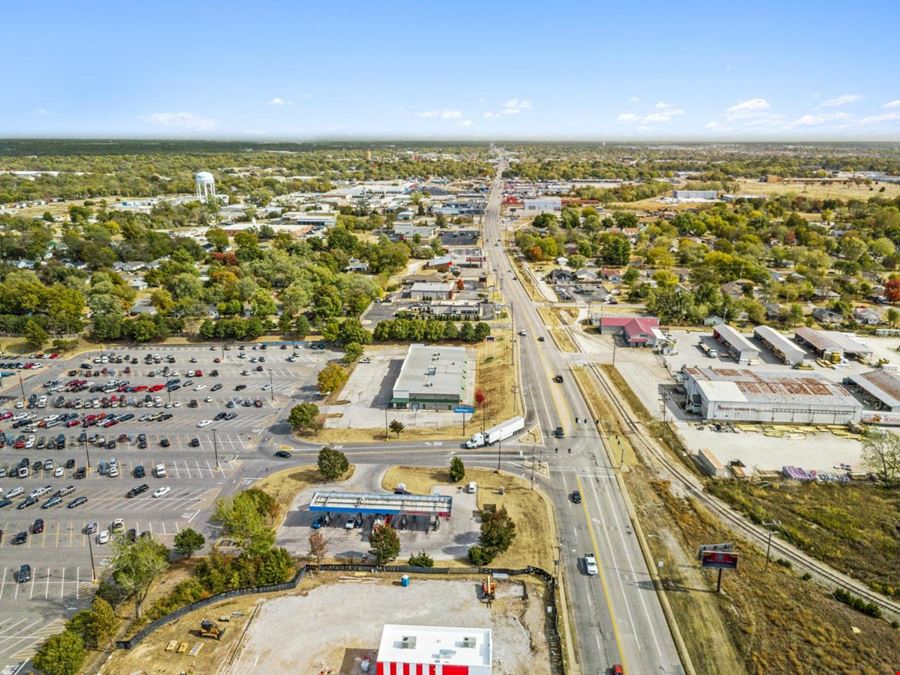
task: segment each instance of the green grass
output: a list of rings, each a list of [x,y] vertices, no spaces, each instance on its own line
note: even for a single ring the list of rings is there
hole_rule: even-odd
[[[757,523],[774,520],[781,521],[780,534],[787,540],[814,557],[867,584],[875,590],[894,597],[900,597],[900,537],[896,528],[900,522],[900,490],[890,490],[867,484],[834,485],[828,484],[781,482],[768,487],[728,481],[710,481],[706,487],[710,492],[732,505]]]

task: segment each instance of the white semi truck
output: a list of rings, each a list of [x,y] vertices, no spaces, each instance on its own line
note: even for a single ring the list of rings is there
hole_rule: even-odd
[[[524,428],[524,417],[518,416],[481,432],[475,433],[465,444],[468,449],[486,446],[505,440],[521,432]]]

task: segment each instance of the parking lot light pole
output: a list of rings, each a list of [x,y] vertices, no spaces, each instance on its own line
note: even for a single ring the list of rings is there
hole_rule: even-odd
[[[88,541],[90,557],[92,577],[91,581],[96,583],[96,576],[95,565],[92,546],[92,542],[93,534],[88,536]]]
[[[215,457],[216,469],[219,469],[220,467],[217,449],[217,431],[214,427],[213,432],[214,455]]]
[[[269,370],[270,390],[270,399],[273,404],[275,403],[275,398],[273,382],[273,375],[271,367]]]
[[[20,371],[18,374],[17,372],[20,387],[20,391],[22,400],[24,407],[25,401],[25,395],[22,377]]]
[[[83,444],[86,456],[87,463],[87,467],[91,469],[91,463],[88,446],[87,440],[86,436],[84,440],[83,439]]]

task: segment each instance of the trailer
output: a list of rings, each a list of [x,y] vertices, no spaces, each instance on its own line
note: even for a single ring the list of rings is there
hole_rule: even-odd
[[[505,440],[521,432],[524,428],[524,417],[518,416],[481,432],[477,432],[465,444],[468,449],[486,446]]]

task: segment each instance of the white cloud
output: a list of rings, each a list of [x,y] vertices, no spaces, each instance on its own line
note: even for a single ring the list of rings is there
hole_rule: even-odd
[[[720,122],[712,121],[705,124],[705,128],[710,129],[718,129],[723,128],[724,124],[723,126]]]
[[[844,112],[835,112],[837,113],[813,114],[808,114],[804,115],[797,120],[794,124],[801,126],[815,126],[835,121],[840,121],[849,119],[851,115]]]
[[[463,115],[461,111],[455,110],[445,109],[443,110],[431,110],[423,111],[418,114],[419,117],[429,119],[457,119],[462,118]]]
[[[523,110],[530,110],[532,106],[531,102],[527,100],[521,100],[516,97],[505,102],[502,107],[502,113],[508,115],[520,113]]]
[[[156,126],[172,129],[177,129],[197,131],[208,131],[214,129],[217,125],[216,121],[193,113],[183,112],[160,112],[148,115],[144,117],[145,120]]]
[[[473,125],[473,121],[470,119],[462,119],[457,121],[457,126],[464,127],[469,127]]]
[[[859,100],[863,97],[859,94],[847,94],[826,100],[820,104],[824,107],[839,107]]]
[[[640,100],[640,98],[636,96],[631,96],[629,99],[630,102],[635,103],[639,102]]]
[[[276,106],[281,106],[288,105],[289,102],[282,98],[278,97],[274,97],[269,101],[269,105]]]
[[[501,117],[502,115],[501,113],[490,111],[488,111],[483,113],[483,117],[486,119],[496,119]]]
[[[893,111],[891,112],[866,117],[860,120],[860,125],[866,125],[884,122],[890,122],[900,120],[900,111]]]
[[[886,103],[881,107],[888,109],[900,108],[900,99],[898,99]]]
[[[654,107],[656,111],[645,115],[641,115],[634,113],[622,113],[618,115],[617,120],[623,122],[637,122],[642,126],[669,122],[674,117],[685,114],[685,111],[670,103],[659,102]]]
[[[763,98],[754,98],[739,102],[726,109],[727,113],[740,114],[744,114],[750,112],[765,110],[769,109],[771,107],[768,101]]]

